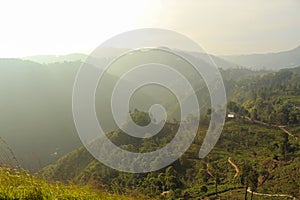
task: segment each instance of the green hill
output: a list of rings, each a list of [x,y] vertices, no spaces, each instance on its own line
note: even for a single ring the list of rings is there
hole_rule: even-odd
[[[47,64],[42,64],[27,60],[0,58],[0,107],[1,137],[8,142],[11,147],[14,151],[20,163],[23,167],[32,171],[36,171],[55,161],[60,157],[81,146],[81,144],[74,125],[72,114],[72,96],[73,86],[77,72],[82,62],[74,55],[76,59],[68,61],[56,60]],[[143,91],[138,91],[131,100],[131,109],[148,110],[150,106],[156,103],[161,103],[174,114],[168,117],[171,119],[178,114],[178,105],[175,97],[169,92],[157,86],[143,87]],[[110,131],[115,129],[116,127],[111,114],[109,97],[114,85],[118,80],[117,73],[114,75],[106,74],[103,83],[104,87],[98,89],[96,96],[97,103],[96,104],[97,114],[103,128]],[[202,86],[203,81],[191,73],[183,62],[174,61],[171,59],[159,61],[168,63],[168,62],[180,69],[182,73],[191,78],[202,105],[208,101],[207,88]],[[252,76],[262,73],[243,69],[233,69],[221,71],[226,79],[225,83],[228,96],[235,87],[235,82],[231,80],[239,77]],[[139,64],[144,60],[141,57],[142,52],[137,52],[137,55],[131,55],[130,59],[124,58],[115,63],[113,67],[121,69]],[[153,55],[147,56],[143,55],[145,60]],[[203,113],[208,108],[203,107]],[[131,56],[135,56],[134,63]],[[31,145],[34,140],[36,145]],[[109,50],[113,53],[113,49]]]
[[[237,119],[227,121],[221,137],[217,145],[211,153],[205,159],[201,160],[196,157],[200,146],[202,137],[206,131],[205,128],[201,128],[197,138],[189,150],[177,161],[167,168],[154,172],[146,174],[130,174],[118,172],[103,165],[91,157],[91,156],[83,147],[63,157],[55,164],[49,166],[43,170],[43,175],[50,180],[58,180],[62,181],[71,180],[77,183],[93,183],[98,186],[105,185],[112,191],[116,192],[127,193],[133,189],[145,194],[155,196],[159,195],[165,191],[172,191],[175,197],[187,196],[192,199],[206,196],[215,197],[215,178],[218,177],[218,190],[222,196],[232,199],[244,194],[244,185],[242,181],[246,176],[242,174],[248,172],[242,168],[249,166],[258,174],[256,191],[265,193],[276,194],[287,194],[299,197],[300,193],[300,170],[300,142],[292,137],[287,137],[286,133],[279,129],[256,124],[245,119]],[[143,146],[154,146],[158,147],[162,145],[159,141],[145,142],[141,145],[140,151]],[[236,173],[235,169],[228,161],[229,157],[237,165],[240,171],[237,177],[233,177]],[[290,130],[296,137],[300,138],[299,127],[295,127]],[[212,175],[207,172],[210,171]]]
[[[295,106],[286,110],[288,116],[296,116],[295,120],[284,121],[285,118],[279,118],[273,121],[265,122],[265,116],[281,112],[281,108],[285,106],[287,101],[298,106],[300,96],[297,92],[299,87],[297,79],[298,75],[295,69],[254,77],[247,77],[242,80],[236,79],[232,80],[232,95],[231,100],[228,104],[228,111],[235,112],[235,118],[226,121],[221,137],[212,152],[204,159],[198,159],[198,152],[205,134],[210,116],[210,111],[201,117],[199,131],[193,143],[187,152],[171,165],[158,171],[142,174],[131,174],[119,172],[105,166],[93,158],[84,148],[80,148],[61,158],[54,164],[49,166],[42,170],[43,175],[46,179],[63,181],[71,180],[77,183],[92,184],[100,188],[104,185],[111,191],[125,194],[134,191],[156,197],[166,194],[165,199],[183,198],[188,199],[201,199],[206,197],[210,199],[243,199],[246,193],[250,199],[251,191],[255,191],[255,199],[288,199],[300,197],[300,125],[298,120],[299,114],[296,110]],[[125,149],[135,152],[153,151],[166,145],[176,132],[179,122],[166,122],[165,127],[154,138],[137,140],[125,135],[121,130],[116,130],[107,134],[114,143]],[[137,123],[147,121],[147,114],[136,110],[132,117]],[[261,112],[257,112],[256,118],[252,117],[253,107],[257,104],[261,106]],[[274,106],[269,114],[266,107],[269,103]],[[273,100],[279,98],[283,100],[273,105]],[[261,105],[257,101],[263,98],[265,102]],[[136,167],[133,162],[127,167]],[[250,95],[255,93],[255,99]]]

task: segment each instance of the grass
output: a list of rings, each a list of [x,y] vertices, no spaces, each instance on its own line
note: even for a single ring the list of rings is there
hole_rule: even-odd
[[[44,180],[36,177],[30,174],[23,170],[15,170],[8,167],[0,166],[0,199],[17,200],[41,200],[45,199],[56,200],[65,200],[69,199],[76,200],[83,200],[87,199],[92,200],[96,199],[107,200],[127,200],[133,198],[123,196],[115,195],[103,192],[100,192],[92,189],[87,186],[79,186],[72,184],[66,185],[58,182],[52,183],[48,183]]]

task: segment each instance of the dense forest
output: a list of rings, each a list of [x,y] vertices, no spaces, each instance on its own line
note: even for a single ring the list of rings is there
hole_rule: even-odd
[[[240,88],[235,91],[233,100],[236,102],[229,102],[229,110],[236,112],[242,115],[248,116],[252,119],[262,121],[269,124],[286,125],[294,125],[300,123],[300,111],[299,107],[300,103],[299,99],[300,91],[300,80],[299,67],[292,70],[282,70],[276,73],[272,73],[260,78],[254,78],[247,80],[239,81],[238,84]],[[234,103],[239,102],[241,103]]]
[[[197,136],[187,152],[171,165],[160,170],[149,173],[139,174],[122,173],[107,167],[96,160],[82,147],[66,155],[53,164],[43,169],[40,174],[48,180],[64,181],[71,180],[79,184],[88,184],[99,189],[120,194],[130,194],[134,193],[143,194],[153,198],[172,199],[180,198],[187,199],[201,199],[205,198],[214,199],[288,199],[300,197],[300,143],[299,139],[300,135],[300,68],[295,68],[268,73],[257,73],[253,72],[254,76],[239,76],[235,79],[233,73],[241,73],[242,69],[222,72],[228,93],[228,103],[227,107],[228,113],[233,113],[234,117],[227,118],[221,137],[213,151],[204,159],[198,159],[198,152],[207,129],[211,111],[209,108],[201,117]],[[177,131],[180,122],[173,120],[167,122],[162,130],[155,137],[147,139],[134,139],[118,129],[107,133],[108,137],[116,144],[129,151],[138,152],[153,151],[166,145]],[[146,124],[150,121],[148,114],[139,110],[135,110],[130,114],[137,124]],[[139,167],[129,163],[130,167]],[[226,73],[232,76],[224,77]]]

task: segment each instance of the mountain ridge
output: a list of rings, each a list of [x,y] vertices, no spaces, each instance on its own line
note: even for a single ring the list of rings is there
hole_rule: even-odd
[[[281,69],[288,68],[296,67],[300,65],[300,45],[292,49],[277,52],[261,53],[245,54],[223,55],[218,55],[208,54],[218,67],[225,69],[241,67],[244,68],[248,68],[256,70],[264,69],[265,70],[272,70],[276,71]],[[89,55],[81,53],[71,53],[73,54],[59,55],[38,55],[23,57],[20,59],[31,61],[42,64],[49,64],[57,62],[66,62],[79,61],[83,62]],[[108,55],[114,55],[114,53],[122,52],[121,49],[110,47],[106,47],[108,48],[103,48],[104,51],[109,52]],[[203,60],[207,57],[204,54],[192,52],[186,52],[197,57]]]
[[[266,53],[258,54],[260,53],[253,54],[233,55],[219,56],[222,58],[237,64],[238,65],[254,69],[260,69],[275,70],[275,71],[286,68],[291,68],[296,67],[300,65],[300,46],[297,46],[297,47],[290,50],[277,52]]]

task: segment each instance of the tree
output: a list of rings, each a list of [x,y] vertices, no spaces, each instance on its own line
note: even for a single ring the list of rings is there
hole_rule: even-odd
[[[287,134],[286,133],[282,133],[283,140],[281,146],[281,154],[285,162],[287,159],[287,153],[289,153],[290,147],[289,139]]]
[[[240,109],[236,102],[230,101],[229,103],[228,101],[227,108],[228,110],[232,112],[238,113]]]
[[[218,196],[218,187],[220,183],[221,171],[223,169],[216,164],[213,164],[212,169],[213,167],[213,176],[215,183],[215,191],[217,198]]]
[[[251,119],[253,120],[257,120],[258,116],[257,111],[256,109],[253,109],[250,114]]]
[[[248,188],[250,187],[252,192],[251,196],[251,200],[253,196],[253,191],[256,191],[258,184],[258,176],[259,176],[257,171],[250,165],[249,164],[245,164],[242,169],[241,178],[241,184],[245,186],[245,195],[244,199],[247,200],[247,196]]]
[[[208,190],[208,188],[204,185],[202,186],[201,186],[200,190],[202,193],[206,193]]]
[[[177,174],[173,167],[171,166],[170,166],[166,169],[165,174],[165,185],[167,190],[175,190],[176,188],[179,184],[179,182],[177,178]]]
[[[200,169],[197,175],[197,177],[199,177],[200,182],[206,184],[208,181],[210,177],[210,175],[208,174],[206,169],[205,168],[201,168],[203,169]]]

